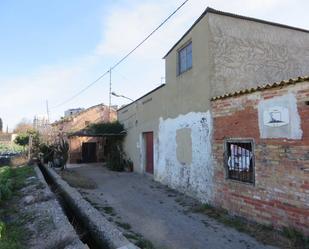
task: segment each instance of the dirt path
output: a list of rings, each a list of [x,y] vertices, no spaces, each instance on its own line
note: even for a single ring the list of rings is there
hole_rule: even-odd
[[[98,165],[86,165],[88,166],[76,167],[73,170],[91,179],[98,185],[98,189],[81,190],[82,194],[110,220],[114,222],[120,226],[128,237],[140,236],[152,242],[155,248],[184,249],[226,249],[235,248],[239,249],[270,248],[275,248],[259,243],[253,238],[224,225],[204,215],[188,212],[188,204],[192,200],[144,176],[133,173],[120,173],[112,172]]]

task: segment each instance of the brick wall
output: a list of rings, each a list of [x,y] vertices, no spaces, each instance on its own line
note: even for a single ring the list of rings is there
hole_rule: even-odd
[[[215,187],[215,205],[222,207],[237,215],[265,224],[273,225],[278,228],[285,226],[295,227],[309,234],[309,104],[309,82],[303,82],[298,84],[268,89],[258,92],[212,101],[212,109],[214,122],[213,145],[213,151],[215,167],[214,177]],[[301,139],[289,139],[283,138],[269,139],[260,139],[258,105],[260,101],[293,93],[297,100],[297,108],[301,121],[301,127],[303,134]],[[254,142],[255,166],[255,184],[242,183],[226,178],[226,169],[224,165],[224,143],[226,138],[252,138]]]
[[[104,162],[106,159],[104,155],[104,147],[106,144],[106,138],[102,137],[70,137],[69,140],[70,151],[69,154],[69,162],[72,163],[81,163],[83,158],[82,157],[82,144],[85,143],[95,143],[97,144],[96,149],[96,156],[97,162]]]

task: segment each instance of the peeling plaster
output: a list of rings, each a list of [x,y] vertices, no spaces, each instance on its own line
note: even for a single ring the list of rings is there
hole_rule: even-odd
[[[212,200],[213,190],[213,170],[211,146],[212,119],[209,111],[205,113],[197,113],[191,112],[185,115],[181,115],[176,118],[163,120],[163,118],[160,118],[158,137],[157,151],[155,159],[155,178],[163,183],[168,185],[173,188],[197,198],[204,202],[209,202]],[[178,161],[177,156],[177,141],[176,143],[177,130],[183,129],[186,128],[191,129],[192,149],[192,161],[189,167]]]

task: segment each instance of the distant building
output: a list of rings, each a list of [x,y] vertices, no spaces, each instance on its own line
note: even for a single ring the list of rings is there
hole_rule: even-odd
[[[0,144],[9,146],[12,145],[16,137],[16,134],[10,133],[8,131],[8,127],[6,133],[3,132],[3,122],[1,118],[0,119]]]
[[[17,135],[13,133],[1,133],[0,136],[0,144],[6,145],[9,146],[13,145],[15,139]]]
[[[60,132],[68,135],[70,148],[69,153],[69,163],[81,163],[100,162],[105,161],[107,156],[107,152],[106,148],[107,142],[106,138],[102,136],[93,136],[88,134],[84,134],[81,132],[91,124],[111,122],[117,120],[117,114],[116,110],[107,106],[103,104],[99,104],[83,110],[73,115],[63,118],[63,119],[52,124],[54,128]]]
[[[64,117],[69,117],[77,114],[85,110],[84,108],[76,108],[72,109],[69,109],[64,112]]]

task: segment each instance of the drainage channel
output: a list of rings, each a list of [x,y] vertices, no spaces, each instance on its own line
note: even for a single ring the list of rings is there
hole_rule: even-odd
[[[52,181],[46,173],[44,169],[44,168],[39,165],[39,167],[47,183],[51,190],[55,195],[64,213],[67,217],[69,221],[79,237],[81,241],[89,247],[89,249],[109,249],[107,248],[103,248],[97,244],[88,231],[82,223],[78,217],[78,216],[74,210],[69,206],[62,194],[60,190],[58,190],[54,183]]]

